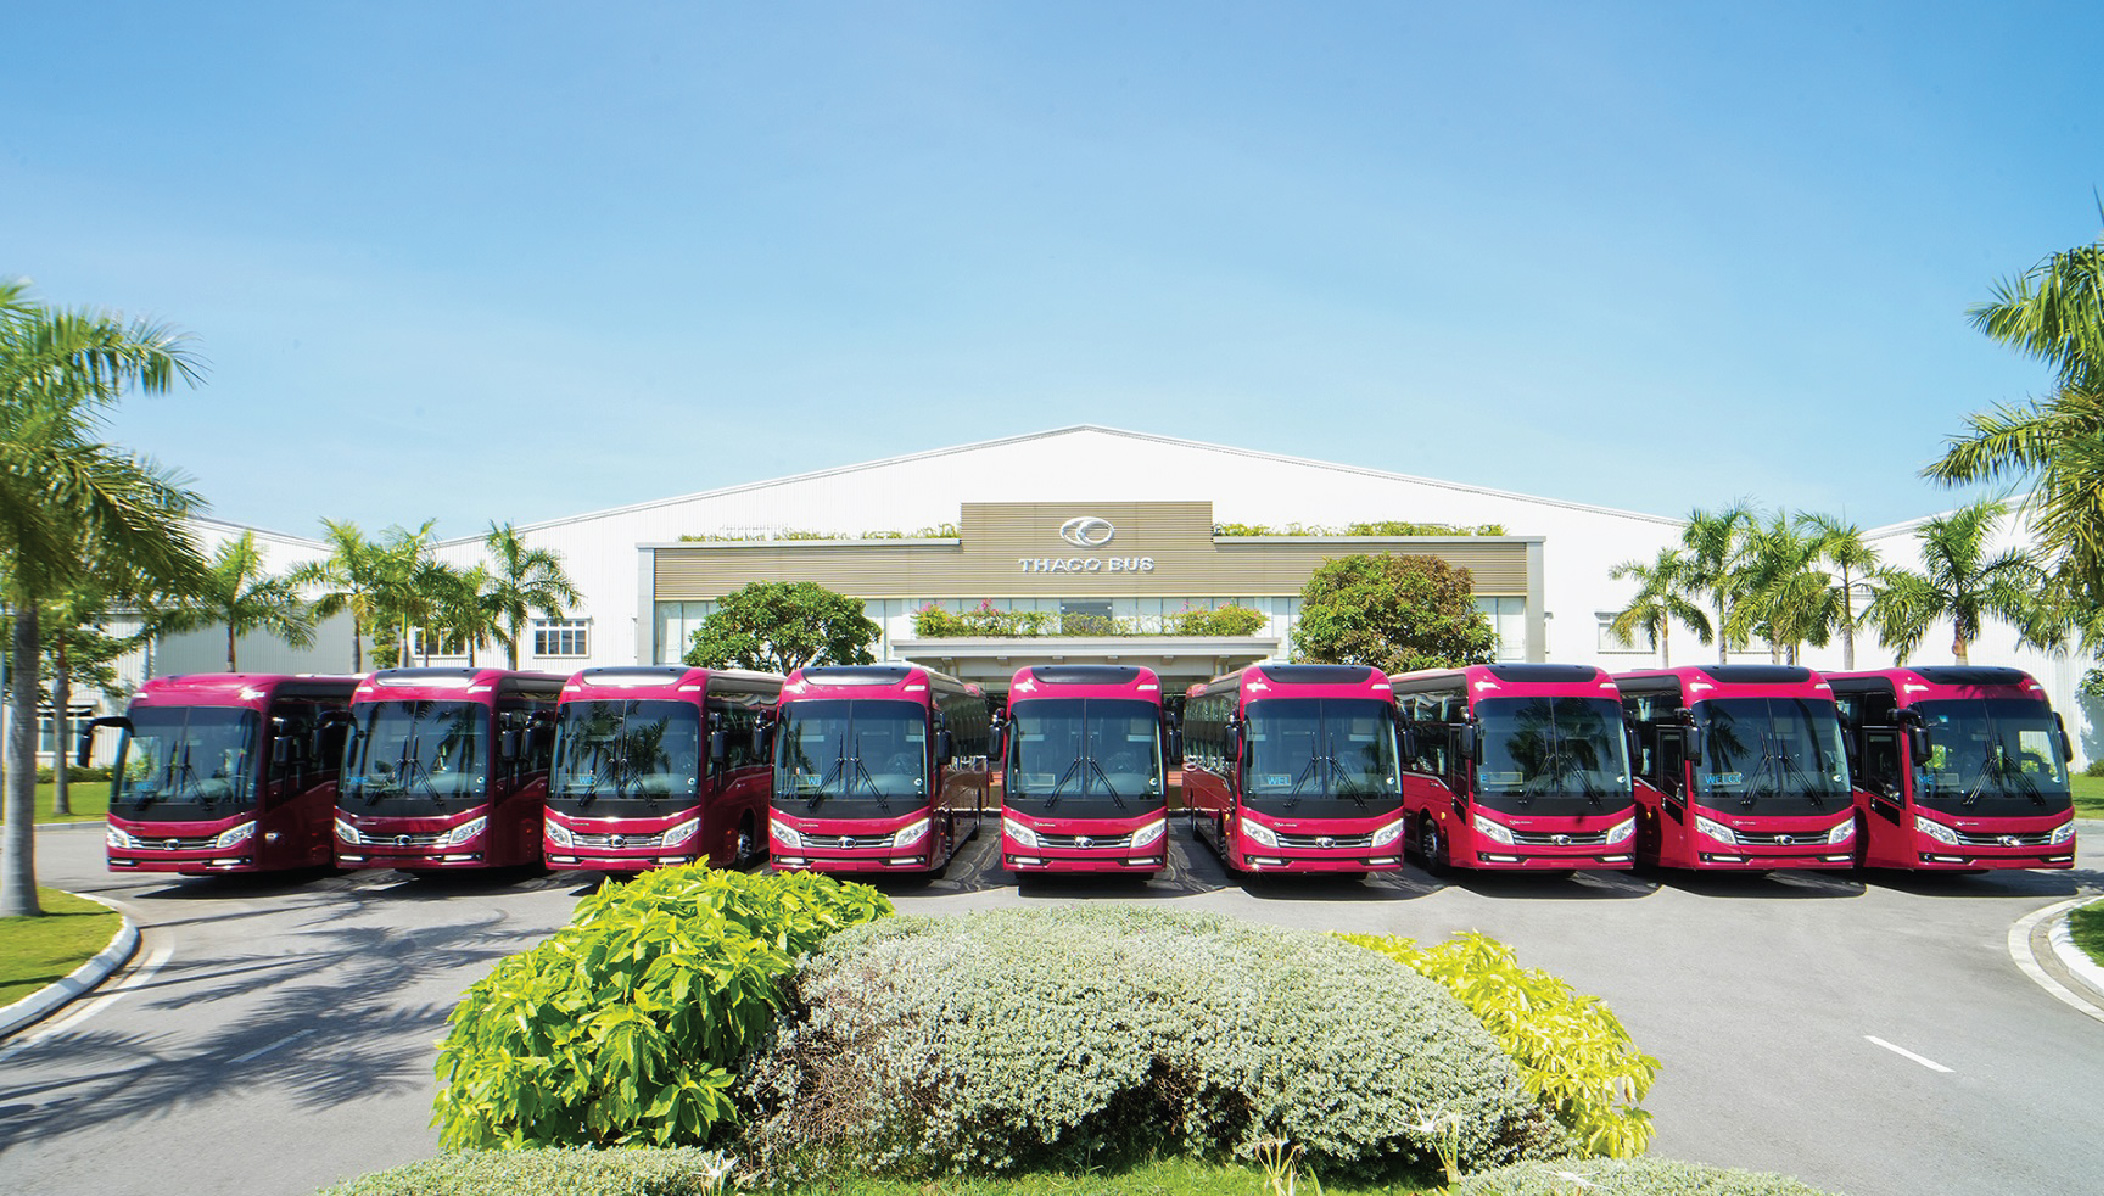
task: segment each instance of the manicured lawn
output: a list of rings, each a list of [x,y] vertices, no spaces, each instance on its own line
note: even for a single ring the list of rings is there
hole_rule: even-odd
[[[2077,775],[2072,778],[2073,803],[2077,818],[2104,818],[2104,777],[2092,777]]]
[[[2093,903],[2070,912],[2069,918],[2071,940],[2098,964],[2104,967],[2104,903]]]
[[[69,786],[69,803],[73,812],[66,818],[58,818],[53,814],[54,785],[41,782],[37,788],[34,823],[64,822],[99,821],[106,819],[110,786],[108,782],[74,781]]]
[[[38,889],[38,897],[46,916],[0,919],[0,1005],[9,1004],[62,977],[107,946],[120,927],[121,916],[106,907],[54,889]]]

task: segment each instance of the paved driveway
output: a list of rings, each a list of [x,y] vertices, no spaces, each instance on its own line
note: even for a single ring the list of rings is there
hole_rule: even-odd
[[[1374,882],[1267,879],[1232,885],[1208,850],[1178,833],[1169,874],[1148,885],[1042,879],[1018,885],[990,865],[991,844],[982,836],[940,881],[890,890],[906,913],[1113,899],[1213,910],[1284,925],[1438,938],[1475,927],[1514,943],[1523,957],[1609,999],[1642,1046],[1666,1064],[1651,1100],[1660,1154],[1789,1173],[1856,1196],[2104,1190],[2104,1136],[2095,1133],[2094,1101],[2104,1082],[2104,1026],[2057,1002],[2022,976],[2005,953],[2007,926],[2027,912],[2099,886],[2104,827],[2093,823],[2077,872],[1964,878],[1470,879],[1447,884],[1412,870]],[[375,873],[286,879],[185,881],[106,873],[93,830],[49,830],[38,835],[43,882],[117,898],[141,920],[145,940],[133,968],[49,1026],[0,1043],[0,1192],[105,1196],[308,1192],[333,1180],[433,1153],[431,1059],[453,1001],[468,983],[567,919],[581,886],[565,876],[479,881]]]

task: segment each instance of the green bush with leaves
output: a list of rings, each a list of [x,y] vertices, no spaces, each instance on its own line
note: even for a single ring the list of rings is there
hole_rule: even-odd
[[[795,960],[844,927],[888,916],[893,907],[878,891],[814,874],[751,875],[692,865],[649,872],[625,885],[608,885],[580,902],[572,922],[529,951],[507,958],[468,991],[453,1015],[435,1068],[441,1083],[435,1115],[443,1146],[460,1148],[542,1145],[702,1145],[737,1117],[729,1095],[737,1062],[768,1038]]]
[[[550,1196],[715,1196],[727,1190],[734,1159],[727,1154],[695,1148],[626,1148],[605,1150],[570,1148],[453,1152],[360,1177],[322,1190],[317,1196]]]
[[[1335,937],[1382,955],[1443,986],[1472,1011],[1518,1066],[1529,1089],[1589,1153],[1624,1158],[1643,1154],[1654,1132],[1649,1115],[1638,1106],[1658,1075],[1659,1061],[1639,1051],[1620,1021],[1599,997],[1576,992],[1568,983],[1543,970],[1522,968],[1511,948],[1481,933],[1467,932],[1435,947],[1420,948],[1409,938],[1340,934]]]
[[[1742,1171],[1663,1159],[1592,1159],[1526,1163],[1470,1176],[1446,1189],[1447,1196],[1689,1196],[1830,1196],[1789,1176]]]
[[[1246,923],[1220,915],[1126,907],[1073,907],[893,918],[836,935],[798,968],[792,1019],[749,1071],[741,1102],[751,1102],[744,1158],[766,1178],[785,1181],[864,1170],[893,1175],[1113,1166],[1152,1154],[1252,1159],[1266,1140],[1290,1140],[1322,1175],[1335,1178],[1427,1165],[1439,1148],[1440,1118],[1458,1118],[1451,1149],[1467,1165],[1567,1154],[1572,1146],[1480,1023],[1444,991],[1375,955],[1314,933]]]
[[[1251,607],[1231,606],[1214,609],[1194,608],[1175,613],[1167,619],[1167,634],[1183,636],[1232,636],[1243,637],[1252,635],[1268,621],[1268,615]]]

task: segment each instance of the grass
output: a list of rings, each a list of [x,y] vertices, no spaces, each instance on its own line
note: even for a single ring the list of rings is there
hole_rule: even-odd
[[[2104,903],[2093,903],[2070,912],[2069,919],[2070,936],[2073,942],[2097,964],[2104,967]]]
[[[61,978],[107,946],[121,925],[121,915],[104,906],[54,889],[40,888],[37,896],[46,916],[0,918],[0,1005],[9,1004]]]
[[[2073,801],[2076,817],[2081,818],[2104,818],[2104,777],[2077,775],[2072,778]]]
[[[108,782],[74,781],[69,784],[69,802],[73,813],[62,819],[53,813],[55,787],[49,783],[40,783],[36,790],[34,822],[38,824],[103,821],[107,815],[110,786]]]

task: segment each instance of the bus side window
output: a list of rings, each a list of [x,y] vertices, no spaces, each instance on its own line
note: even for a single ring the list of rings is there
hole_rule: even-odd
[[[1679,796],[1683,789],[1685,756],[1683,735],[1678,729],[1656,733],[1658,746],[1657,755],[1659,770],[1655,779],[1660,790],[1670,796]]]
[[[1892,730],[1873,729],[1865,732],[1861,776],[1863,787],[1875,793],[1897,800],[1900,788],[1900,775],[1898,733]]]

